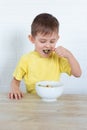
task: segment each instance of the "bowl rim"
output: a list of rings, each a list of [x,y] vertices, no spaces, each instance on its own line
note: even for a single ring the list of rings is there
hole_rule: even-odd
[[[50,81],[48,80],[44,81],[45,80],[37,82],[36,81],[36,86],[40,87],[38,86],[43,87],[50,88],[59,87],[63,87],[64,86],[62,82],[60,81]],[[52,85],[54,87],[47,87],[44,85]]]

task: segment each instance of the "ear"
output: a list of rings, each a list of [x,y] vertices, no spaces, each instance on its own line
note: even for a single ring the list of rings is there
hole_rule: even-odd
[[[33,42],[34,44],[34,39],[32,35],[29,35],[28,37],[32,44]]]

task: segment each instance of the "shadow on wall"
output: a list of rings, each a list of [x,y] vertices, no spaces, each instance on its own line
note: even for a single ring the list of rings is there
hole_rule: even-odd
[[[18,30],[14,29],[16,30],[10,30],[8,34],[8,30],[5,30],[5,34],[4,32],[3,37],[2,43],[0,43],[2,47],[1,59],[0,76],[1,77],[0,80],[0,87],[1,87],[0,91],[8,91],[10,87],[10,83],[12,78],[12,74],[16,66],[18,61],[23,54],[29,52],[29,51],[31,48],[29,44],[28,38],[25,37],[27,37],[25,32],[23,31],[25,30],[20,30],[16,29]]]

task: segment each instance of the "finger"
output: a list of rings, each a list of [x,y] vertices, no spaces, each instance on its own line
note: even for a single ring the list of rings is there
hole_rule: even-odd
[[[58,56],[60,57],[64,57],[63,53],[59,51],[55,51]]]
[[[18,93],[17,96],[18,99],[21,99],[23,97],[22,93]]]
[[[11,99],[15,98],[14,97],[13,93],[9,93],[9,98]]]
[[[21,91],[21,97],[25,96],[24,95]]]
[[[8,97],[11,98],[11,93],[10,94],[9,92]]]
[[[23,93],[22,92],[18,92],[20,93],[17,93],[18,99],[21,99],[23,97]]]
[[[17,99],[15,100],[19,99],[19,94],[17,93],[14,94],[14,99]]]

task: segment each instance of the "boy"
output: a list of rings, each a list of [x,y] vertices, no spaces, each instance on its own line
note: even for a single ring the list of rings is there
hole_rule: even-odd
[[[35,83],[39,81],[46,80],[52,80],[56,81],[60,80],[60,74],[63,73],[67,73],[68,75],[72,75],[76,77],[80,77],[81,75],[81,70],[79,64],[75,58],[70,51],[61,46],[55,48],[57,42],[59,38],[59,23],[57,19],[53,16],[50,14],[46,13],[42,13],[35,17],[35,18],[32,23],[31,28],[31,35],[29,35],[29,39],[35,46],[35,50],[26,55],[22,56],[15,70],[13,75],[13,79],[11,83],[11,91],[9,94],[9,98],[11,99],[15,98],[16,99],[20,99],[23,97],[23,93],[19,90],[21,80],[24,79],[24,80],[26,87],[26,91],[30,93],[35,93]]]

